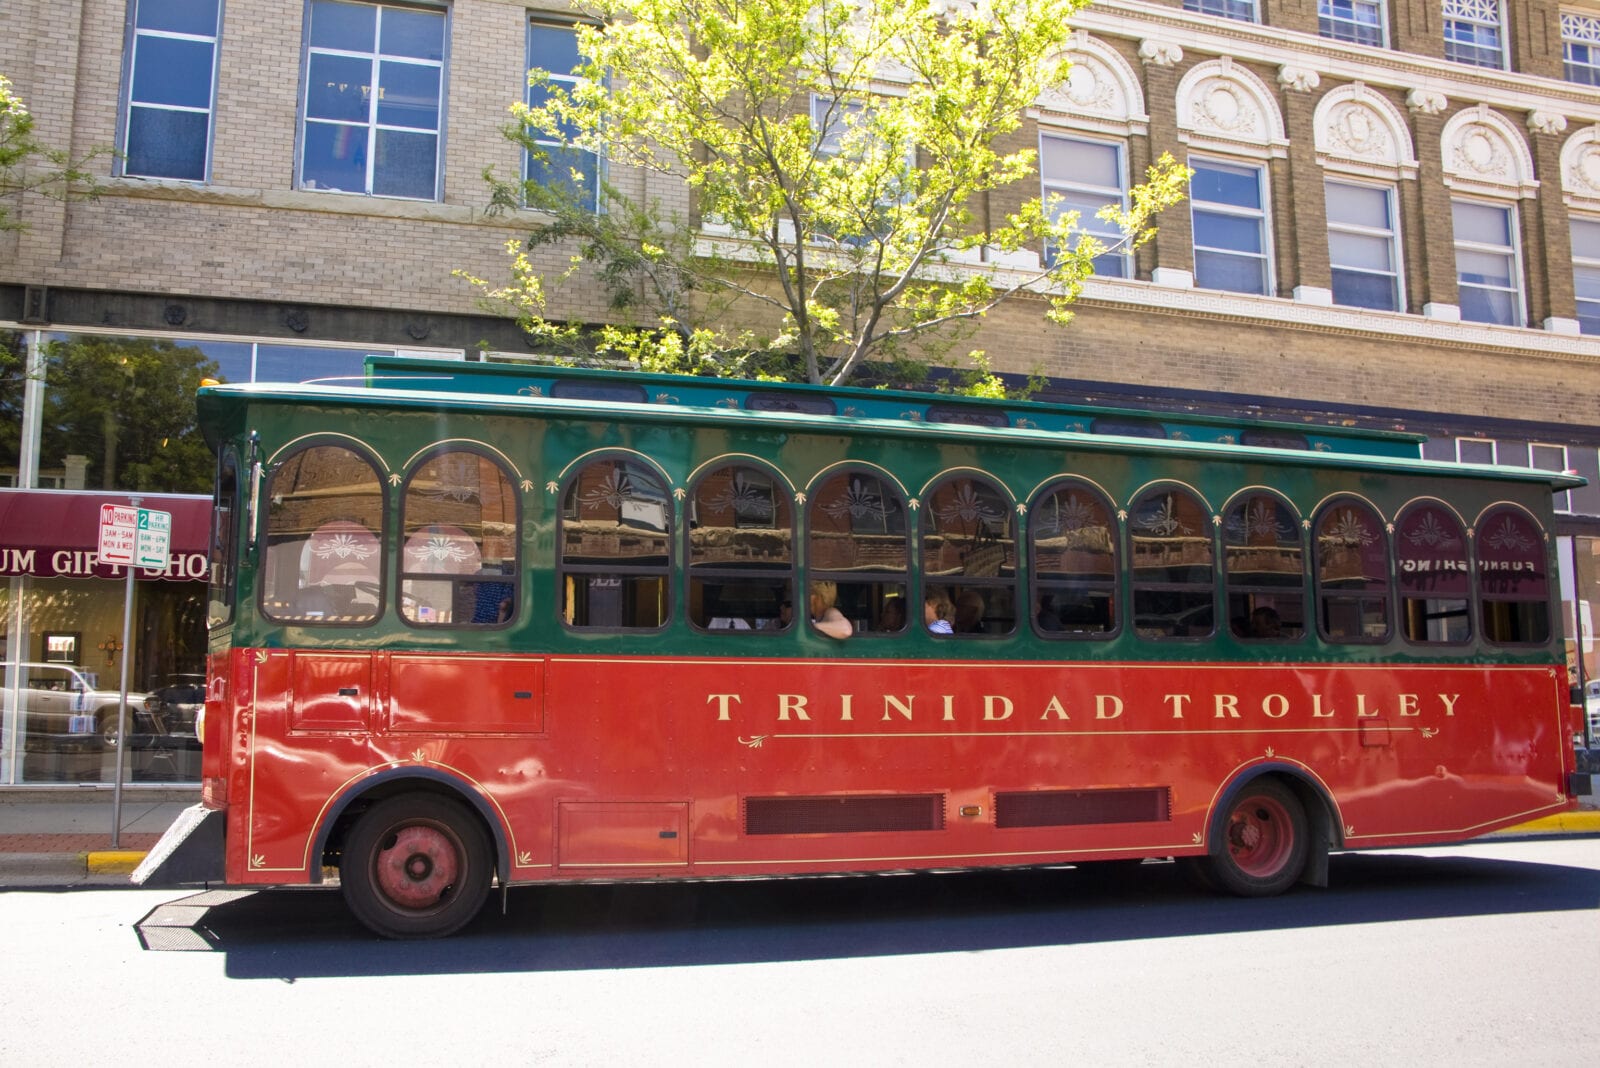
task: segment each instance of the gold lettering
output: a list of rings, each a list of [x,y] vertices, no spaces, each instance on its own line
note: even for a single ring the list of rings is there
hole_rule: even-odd
[[[954,721],[954,716],[953,707],[954,695],[943,695],[943,721],[950,722]]]
[[[1115,719],[1121,716],[1124,708],[1122,700],[1114,695],[1096,695],[1096,720],[1108,720]]]
[[[847,694],[841,694],[841,721],[852,721],[853,718],[851,704],[852,706],[853,695]]]
[[[884,704],[883,721],[890,720],[892,712],[899,712],[909,723],[913,718],[913,708],[914,696],[908,696],[902,700],[892,695],[884,695]]]
[[[807,699],[804,695],[779,694],[779,721],[789,721],[792,711],[796,720],[809,721],[810,717],[805,710]]]
[[[1313,718],[1329,718],[1335,715],[1334,709],[1330,708],[1326,711],[1323,710],[1323,695],[1319,693],[1313,695],[1313,709],[1312,714]]]
[[[719,712],[717,717],[717,721],[730,721],[730,701],[734,703],[742,703],[742,697],[737,694],[708,694],[707,703],[714,701],[718,703]]]
[[[1183,710],[1183,706],[1188,703],[1191,699],[1190,695],[1184,694],[1168,694],[1163,698],[1173,710],[1173,719],[1182,719],[1184,714]]]
[[[1001,721],[1009,718],[1013,712],[1013,703],[1009,698],[998,695],[985,695],[984,702],[985,706],[984,717],[985,721]],[[997,709],[1001,711],[996,715]]]
[[[1270,694],[1262,699],[1262,711],[1267,717],[1276,719],[1284,717],[1289,709],[1289,700],[1286,695],[1278,694]]]
[[[1380,709],[1375,709],[1369,712],[1366,708],[1366,695],[1358,692],[1357,697],[1358,705],[1357,718],[1372,718],[1377,717],[1380,713]]]
[[[1237,695],[1217,694],[1214,698],[1215,711],[1214,718],[1241,718],[1237,706]]]
[[[1399,694],[1399,715],[1403,717],[1414,717],[1420,715],[1418,694]]]
[[[1053,695],[1040,718],[1045,719],[1050,719],[1053,712],[1056,719],[1068,721],[1069,717],[1064,707],[1061,703],[1058,696]]]
[[[1438,696],[1445,707],[1445,715],[1448,717],[1453,717],[1455,704],[1461,694],[1438,694]]]

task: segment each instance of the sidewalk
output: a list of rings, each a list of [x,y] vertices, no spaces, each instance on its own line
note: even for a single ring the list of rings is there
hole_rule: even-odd
[[[112,846],[113,795],[110,787],[69,789],[0,787],[0,890],[19,887],[130,886],[128,876],[182,811],[198,802],[198,788],[124,788],[120,832],[117,848]],[[1497,836],[1527,836],[1557,834],[1600,834],[1600,797],[1581,798],[1578,810],[1497,832]]]
[[[182,810],[199,801],[199,788],[123,788],[118,844],[113,848],[113,792],[110,787],[62,789],[0,787],[0,887],[98,885],[127,887],[129,874]]]

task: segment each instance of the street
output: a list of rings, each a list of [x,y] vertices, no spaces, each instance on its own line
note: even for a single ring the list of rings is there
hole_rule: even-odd
[[[15,993],[0,1029],[0,1060],[15,1064],[280,1062],[339,1065],[482,1059],[558,1064],[1438,1064],[1592,1065],[1600,1054],[1600,836],[1513,840],[1332,858],[1332,887],[1250,902],[1200,893],[1169,863],[1103,873],[1082,869],[800,881],[514,889],[503,917],[498,896],[460,937],[436,943],[381,943],[355,925],[335,892],[298,890],[237,895],[115,889],[4,892],[6,983]]]

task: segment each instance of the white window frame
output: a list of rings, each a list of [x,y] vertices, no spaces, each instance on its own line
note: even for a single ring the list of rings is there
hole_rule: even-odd
[[[1501,0],[1442,0],[1445,58],[1450,61],[1492,69],[1506,70],[1509,53],[1505,8]],[[1456,44],[1449,36],[1449,28],[1456,25],[1473,27],[1473,42]],[[1493,31],[1494,48],[1477,40],[1477,34],[1486,29]],[[1492,52],[1496,54],[1496,62],[1482,62]]]
[[[299,100],[297,122],[298,144],[295,176],[296,188],[325,191],[308,183],[304,176],[307,130],[312,124],[342,127],[366,132],[368,146],[363,190],[327,189],[326,192],[428,203],[441,201],[445,155],[445,128],[447,109],[447,81],[450,44],[449,9],[431,4],[390,3],[379,0],[337,0],[351,5],[378,9],[378,18],[372,52],[360,52],[315,46],[311,42],[311,4],[308,0],[302,38],[302,53],[305,76]],[[428,198],[373,192],[377,166],[377,135],[380,130],[390,129],[403,133],[414,134],[427,132],[418,127],[387,126],[379,123],[377,113],[382,93],[368,91],[367,116],[364,123],[315,118],[308,116],[312,61],[314,55],[329,55],[368,60],[371,71],[368,87],[379,85],[379,66],[384,61],[439,69],[439,86],[436,125],[432,132],[436,144],[433,191]],[[383,13],[390,10],[419,11],[439,15],[443,20],[443,59],[436,61],[407,56],[388,56],[380,51]]]
[[[1260,23],[1260,4],[1254,0],[1184,0],[1184,8],[1191,12],[1236,20],[1256,23]]]
[[[1381,48],[1386,47],[1388,42],[1387,3],[1383,0],[1348,0],[1352,10],[1357,9],[1373,11],[1377,16],[1376,27],[1374,31],[1371,24],[1354,17],[1342,15],[1331,8],[1331,0],[1318,0],[1319,32],[1322,37],[1357,44]],[[1376,40],[1364,39],[1369,32],[1376,33]]]
[[[1458,289],[1472,289],[1496,292],[1511,292],[1514,302],[1510,323],[1499,323],[1463,318],[1467,321],[1518,327],[1526,326],[1527,307],[1522,256],[1520,246],[1520,221],[1517,205],[1511,202],[1460,197],[1451,198],[1452,210],[1457,203],[1470,204],[1497,209],[1506,212],[1509,247],[1464,240],[1457,236],[1453,237],[1457,261],[1456,274]],[[1507,288],[1462,281],[1458,255],[1463,251],[1506,256],[1510,261],[1511,286]]]
[[[1585,216],[1574,214],[1569,217],[1569,230],[1572,234],[1575,301],[1580,312],[1587,306],[1588,315],[1579,314],[1580,324],[1586,319],[1595,325],[1593,329],[1582,330],[1588,334],[1600,334],[1600,293],[1587,299],[1577,292],[1577,284],[1580,272],[1593,275],[1600,282],[1600,216]],[[1582,254],[1578,246],[1576,231],[1580,225],[1587,229],[1592,228],[1596,234],[1596,246],[1590,255]]]
[[[1563,45],[1564,77],[1569,81],[1593,86],[1600,85],[1600,13],[1585,13],[1562,11],[1560,17]],[[1585,54],[1581,62],[1575,59],[1575,49],[1582,49]],[[1583,77],[1574,77],[1576,72],[1583,72]]]
[[[1480,438],[1465,438],[1457,437],[1455,441],[1456,461],[1460,463],[1498,464],[1498,443],[1496,439]],[[1462,456],[1463,445],[1487,445],[1491,457],[1487,460],[1468,459]]]
[[[1552,472],[1568,472],[1571,468],[1567,446],[1547,443],[1529,442],[1529,464],[1533,469]],[[1553,494],[1554,512],[1571,514],[1571,490],[1559,490]],[[1546,450],[1542,457],[1541,450]]]
[[[1129,185],[1126,143],[1119,140],[1089,137],[1073,132],[1041,129],[1039,158],[1042,195],[1047,199],[1053,193],[1070,193],[1104,198],[1104,204],[1117,204],[1124,212],[1128,206]],[[1113,149],[1116,153],[1118,187],[1114,189],[1068,178],[1052,177],[1044,173],[1044,145],[1047,140],[1074,142]],[[1133,274],[1132,254],[1126,250],[1118,252],[1108,252],[1096,258],[1096,276],[1103,277],[1131,278]],[[1093,212],[1086,216],[1080,209],[1080,224],[1078,229],[1100,238],[1110,247],[1123,240],[1123,234],[1115,227],[1093,217]],[[1116,274],[1102,273],[1100,263],[1113,259],[1119,268]],[[1046,261],[1053,264],[1053,250],[1046,249]]]
[[[1332,243],[1330,242],[1330,273],[1336,271],[1386,277],[1391,280],[1391,294],[1395,304],[1392,309],[1375,308],[1371,309],[1404,312],[1407,306],[1402,268],[1403,261],[1398,218],[1398,191],[1394,184],[1369,183],[1331,177],[1325,179],[1325,186],[1341,185],[1356,188],[1381,190],[1386,194],[1387,214],[1387,228],[1382,230],[1355,223],[1336,221],[1329,210],[1327,216],[1328,231],[1382,239],[1387,243],[1391,267],[1389,272],[1379,272],[1366,268],[1341,266],[1333,261]],[[1344,305],[1355,307],[1370,307],[1366,305]]]
[[[534,56],[534,27],[548,30],[567,31],[576,35],[578,24],[557,19],[546,18],[535,15],[528,19],[526,31],[525,58],[527,68],[547,69]],[[582,150],[573,149],[550,139],[535,137],[534,143],[549,148],[560,148],[567,151],[579,151],[593,159],[595,179],[592,202],[585,206],[599,214],[602,210],[601,188],[606,178],[606,161],[603,155]],[[549,81],[571,90],[587,82],[572,73],[549,70]],[[522,175],[524,182],[536,182],[533,172],[533,160],[529,153],[523,152]],[[524,89],[524,103],[534,106],[532,85]]]
[[[210,181],[216,121],[215,109],[220,52],[220,32],[223,16],[223,0],[216,0],[216,21],[212,34],[205,35],[141,28],[138,24],[138,3],[127,4],[127,38],[124,68],[125,74],[121,97],[120,146],[122,151],[117,160],[117,172],[123,176],[198,183]],[[209,44],[211,51],[211,67],[207,90],[207,103],[204,108],[151,102],[140,102],[133,99],[140,43],[155,39],[162,39]],[[147,174],[128,167],[133,121],[137,110],[163,111],[205,115],[207,120],[201,175],[197,177]]]
[[[1195,279],[1197,287],[1206,288],[1200,280],[1200,253],[1207,252],[1262,260],[1263,268],[1261,273],[1263,289],[1260,293],[1244,290],[1216,290],[1220,292],[1238,292],[1250,295],[1272,296],[1276,290],[1273,265],[1272,205],[1270,199],[1270,180],[1266,164],[1245,160],[1204,157],[1191,157],[1188,165],[1197,172],[1205,166],[1251,170],[1256,173],[1261,208],[1253,209],[1219,202],[1203,201],[1194,193],[1192,181],[1190,191],[1191,219],[1191,241],[1194,258]],[[1261,238],[1261,252],[1257,254],[1226,248],[1200,245],[1194,222],[1194,214],[1201,210],[1217,214],[1258,220]]]

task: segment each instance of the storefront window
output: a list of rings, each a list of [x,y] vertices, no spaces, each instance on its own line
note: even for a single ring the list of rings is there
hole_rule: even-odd
[[[26,352],[24,335],[16,331],[0,331],[0,486],[14,486],[18,484],[17,476],[19,468],[26,365]]]

